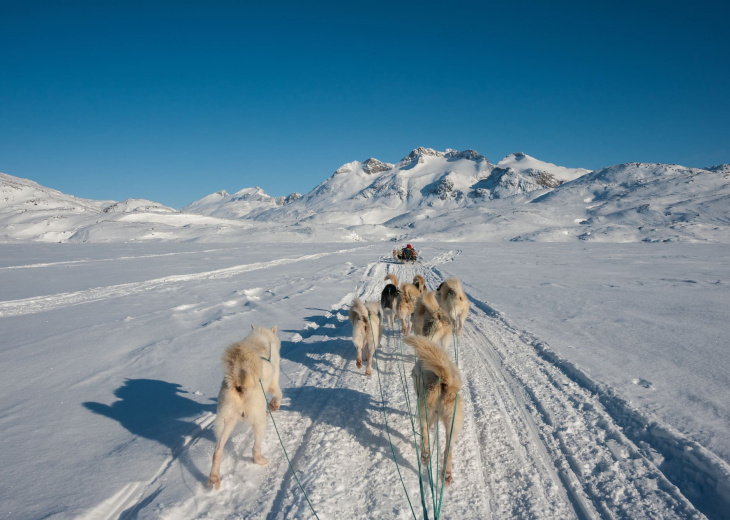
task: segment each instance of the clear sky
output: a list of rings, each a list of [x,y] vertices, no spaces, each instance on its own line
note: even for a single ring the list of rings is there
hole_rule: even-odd
[[[516,150],[567,167],[597,168],[632,161],[673,163],[701,167],[730,161],[730,1],[552,1],[404,2],[400,1],[338,2],[157,1],[0,1],[0,170],[77,196],[96,199],[148,198],[177,208],[218,190],[260,186],[272,196],[309,191],[344,163],[373,157],[396,163],[415,147],[476,149],[494,163]]]

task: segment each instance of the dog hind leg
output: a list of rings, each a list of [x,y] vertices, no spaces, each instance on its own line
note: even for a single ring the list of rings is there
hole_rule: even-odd
[[[269,391],[273,396],[269,404],[270,409],[274,411],[279,409],[283,395],[282,391],[279,385],[278,378],[278,370],[273,374],[275,374],[269,387]]]
[[[217,491],[220,487],[220,469],[224,446],[227,440],[236,424],[237,420],[234,418],[223,419],[223,425],[217,440],[214,452],[212,466],[208,483],[209,486],[214,486]],[[215,432],[219,432],[217,428]]]
[[[252,454],[254,462],[259,465],[266,465],[269,461],[261,455],[261,447],[266,425],[265,400],[264,402],[264,407],[260,410],[256,412],[257,416],[251,423],[254,434],[254,443],[252,451]]]
[[[373,339],[369,338],[367,343],[368,347],[368,361],[366,370],[364,375],[370,376],[372,373],[372,363],[374,355],[375,347]]]
[[[444,408],[441,413],[442,422],[446,431],[446,442],[444,454],[442,477],[447,485],[451,485],[453,480],[452,477],[452,456],[455,448],[453,444],[454,440],[458,435],[462,427],[463,409],[463,404],[459,402],[451,406],[450,409]],[[454,414],[454,407],[456,410]]]

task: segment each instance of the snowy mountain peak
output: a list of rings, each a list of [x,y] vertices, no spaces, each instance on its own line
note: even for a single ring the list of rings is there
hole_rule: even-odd
[[[286,197],[277,197],[274,199],[277,205],[280,206],[293,202],[301,198],[302,194],[298,192],[294,192]]]
[[[489,162],[486,157],[480,154],[476,151],[472,149],[468,149],[461,151],[449,149],[446,152],[445,157],[452,159],[466,159],[474,161],[478,161],[483,160],[488,164]]]
[[[232,199],[234,201],[266,201],[271,199],[272,197],[267,194],[264,190],[259,187],[251,187],[249,188],[245,188],[233,194]]]
[[[103,209],[103,213],[177,213],[178,211],[173,208],[166,206],[156,202],[144,199],[128,199],[123,201],[113,203]]]
[[[363,162],[355,161],[344,164],[334,172],[333,177],[353,172],[362,172],[368,175],[375,174],[390,170],[395,166],[392,164],[382,162],[374,158],[370,158]]]
[[[419,147],[413,150],[398,163],[397,166],[404,166],[416,163],[421,164],[425,161],[425,157],[444,157],[447,153],[434,150],[434,149],[422,147]]]
[[[570,181],[575,179],[591,171],[583,168],[568,168],[538,160],[522,152],[516,152],[507,156],[498,163],[497,167],[506,169],[510,168],[516,172],[534,177],[544,177],[549,176],[559,181],[558,183]],[[547,186],[555,182],[551,180],[547,180]]]
[[[295,192],[287,196],[273,197],[267,194],[262,188],[256,186],[242,189],[230,195],[224,189],[207,196],[184,207],[181,211],[185,213],[195,213],[222,218],[235,219],[249,218],[272,209],[286,205],[302,197],[300,193]]]
[[[723,164],[716,165],[705,168],[704,167],[705,170],[714,172],[718,173],[729,174],[730,172],[730,165],[729,163],[725,163]]]
[[[359,161],[354,161],[349,163],[346,163],[341,166],[333,173],[332,177],[338,176],[344,174],[349,173],[358,168],[359,164]]]
[[[363,163],[362,168],[365,172],[369,174],[373,174],[382,172],[387,171],[393,168],[393,164],[385,163],[373,158],[369,158]]]

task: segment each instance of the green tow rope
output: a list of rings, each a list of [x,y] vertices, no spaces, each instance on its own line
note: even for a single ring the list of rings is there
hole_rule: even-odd
[[[375,342],[374,332],[371,321],[370,312],[368,312],[368,319],[371,331],[371,334],[373,342],[373,352],[376,369],[380,391],[381,397],[381,404],[384,417],[387,435],[394,461],[410,508],[414,519],[417,519],[401,473],[390,434],[385,407],[385,402],[379,370],[377,355],[377,346]]]
[[[425,501],[425,491],[423,483],[421,460],[418,438],[421,437],[429,449],[428,461],[426,465],[434,510],[434,520],[439,520],[445,487],[446,465],[441,478],[441,487],[439,491],[438,481],[434,476],[432,467],[433,457],[430,435],[430,428],[427,411],[425,416],[426,430],[426,438],[416,432],[415,424],[407,382],[403,348],[400,334],[398,334],[400,349],[400,365],[398,369],[400,381],[404,391],[406,403],[411,424],[419,472],[419,483],[424,520],[429,520],[428,510]],[[381,406],[385,422],[386,431],[392,454],[406,497],[414,519],[417,518],[398,463],[390,433],[385,406],[385,401],[378,363],[377,348],[374,349],[374,358],[381,398]],[[451,445],[459,394],[457,392],[452,415],[452,421],[446,448],[445,460],[448,464],[451,454]],[[437,475],[439,470],[439,422],[438,418],[440,411],[440,377],[439,380],[439,400],[437,408],[435,447],[436,451]],[[458,340],[455,328],[452,328],[452,338],[455,350],[455,359],[458,367]],[[422,395],[424,408],[426,395],[425,380],[422,372],[418,378],[423,391]],[[421,399],[417,399],[419,427],[423,430],[423,415],[421,411]],[[371,320],[371,315],[368,311],[368,317],[373,345],[377,347]],[[438,319],[429,333],[429,339],[433,338],[439,326]],[[453,298],[449,295],[452,313],[455,309]],[[434,481],[437,485],[434,491]]]
[[[272,420],[273,424],[286,458],[290,468],[296,480],[298,485],[305,497],[315,517],[319,520],[319,518],[310,501],[308,497],[306,492],[300,482],[292,465],[280,435],[271,411],[268,406],[268,401],[260,377],[259,380],[260,385],[265,401],[267,404],[267,409]]]
[[[411,424],[417,461],[418,469],[419,487],[421,495],[421,504],[425,520],[428,520],[428,511],[425,502],[425,493],[422,474],[421,457],[419,451],[419,445],[418,438],[423,436],[416,432],[411,403],[410,396],[407,385],[407,377],[404,362],[403,344],[400,340],[401,336],[398,330],[399,345],[400,347],[400,359],[401,363],[398,367],[399,374],[406,399],[406,403]],[[419,410],[419,426],[421,416]]]

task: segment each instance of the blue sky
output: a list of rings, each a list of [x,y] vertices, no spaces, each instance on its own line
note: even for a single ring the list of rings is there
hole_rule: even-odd
[[[634,161],[706,166],[730,161],[730,2],[618,1],[552,2],[343,2],[339,5],[288,1],[251,5],[243,1],[187,1],[47,2],[0,0],[0,170],[81,197],[99,199],[148,198],[177,208],[223,188],[231,192],[257,184],[273,196],[309,191],[345,162],[373,157],[395,163],[415,147],[475,149],[494,162],[517,150],[561,166],[595,168]]]

